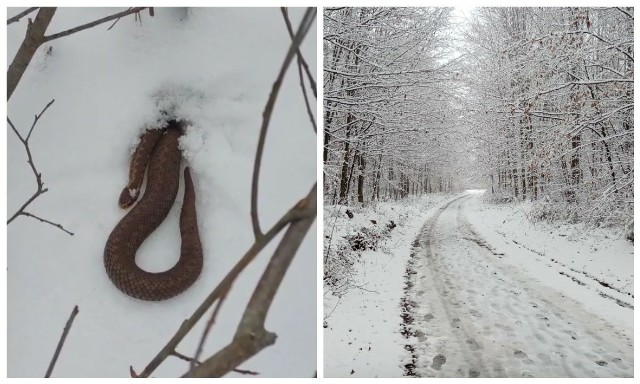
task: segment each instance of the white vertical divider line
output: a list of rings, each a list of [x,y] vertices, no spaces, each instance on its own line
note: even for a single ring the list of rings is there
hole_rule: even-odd
[[[316,23],[317,29],[317,49],[316,80],[318,87],[317,109],[316,118],[318,130],[317,135],[317,180],[318,184],[317,215],[317,320],[317,378],[324,378],[323,367],[323,362],[324,358],[323,351],[323,278],[323,236],[324,230],[323,203],[323,162],[322,158],[323,148],[323,63],[323,10],[322,6],[318,6]]]

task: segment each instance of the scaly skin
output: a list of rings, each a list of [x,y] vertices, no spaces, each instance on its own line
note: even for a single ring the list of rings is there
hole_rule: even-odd
[[[131,163],[130,182],[121,195],[120,205],[129,206],[135,201],[135,197],[129,193],[129,189],[140,189],[147,161],[149,163],[146,190],[138,203],[124,217],[116,226],[108,238],[104,253],[104,263],[107,274],[116,287],[127,295],[143,300],[156,301],[168,299],[181,293],[196,281],[202,269],[203,260],[202,249],[197,226],[197,218],[195,206],[195,194],[191,177],[187,167],[184,172],[185,180],[185,191],[180,220],[180,229],[182,240],[180,258],[176,265],[164,272],[152,273],[140,269],[135,262],[135,256],[138,249],[147,237],[164,221],[174,202],[178,191],[181,155],[178,145],[181,130],[178,124],[172,120],[165,132],[153,130],[146,133],[134,154]],[[128,195],[131,201],[125,198],[123,203],[123,195]]]

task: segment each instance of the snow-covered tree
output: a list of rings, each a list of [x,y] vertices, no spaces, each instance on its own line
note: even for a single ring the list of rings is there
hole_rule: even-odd
[[[452,190],[457,179],[450,167],[449,130],[457,118],[450,107],[457,91],[453,85],[457,79],[456,60],[452,53],[449,39],[451,8],[324,8],[324,147],[323,152],[325,201],[331,203],[366,202],[389,198],[397,198],[416,193]]]
[[[473,127],[485,155],[483,165],[491,190],[508,199],[528,199],[538,201],[537,216],[544,218],[561,218],[601,225],[622,223],[633,219],[633,8],[602,8],[481,8],[476,10],[466,34],[469,96],[468,124]]]

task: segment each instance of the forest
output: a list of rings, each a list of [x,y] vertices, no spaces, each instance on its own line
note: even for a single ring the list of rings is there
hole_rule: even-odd
[[[532,218],[539,220],[558,220],[595,226],[633,226],[633,75],[633,8],[608,7],[586,8],[477,8],[462,14],[454,8],[338,8],[324,8],[323,192],[325,204],[363,205],[425,193],[457,191],[472,188],[483,188],[498,202],[533,201]]]

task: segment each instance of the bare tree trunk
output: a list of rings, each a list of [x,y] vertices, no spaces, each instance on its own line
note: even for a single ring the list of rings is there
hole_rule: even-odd
[[[365,165],[366,165],[364,157],[362,153],[358,153],[359,165],[358,184],[357,188],[358,198],[358,202],[364,204],[364,195],[363,191],[364,185]]]
[[[7,74],[7,99],[8,101],[15,90],[35,53],[44,41],[46,31],[55,13],[57,8],[53,7],[41,7],[33,23],[29,20],[26,35],[15,57],[9,66]]]
[[[347,135],[344,146],[344,155],[341,169],[340,190],[339,199],[339,203],[342,204],[346,202],[349,180],[349,155],[350,151],[349,138],[350,130],[348,126],[346,133]],[[349,121],[352,116],[350,113],[347,119],[347,123],[349,126]]]

